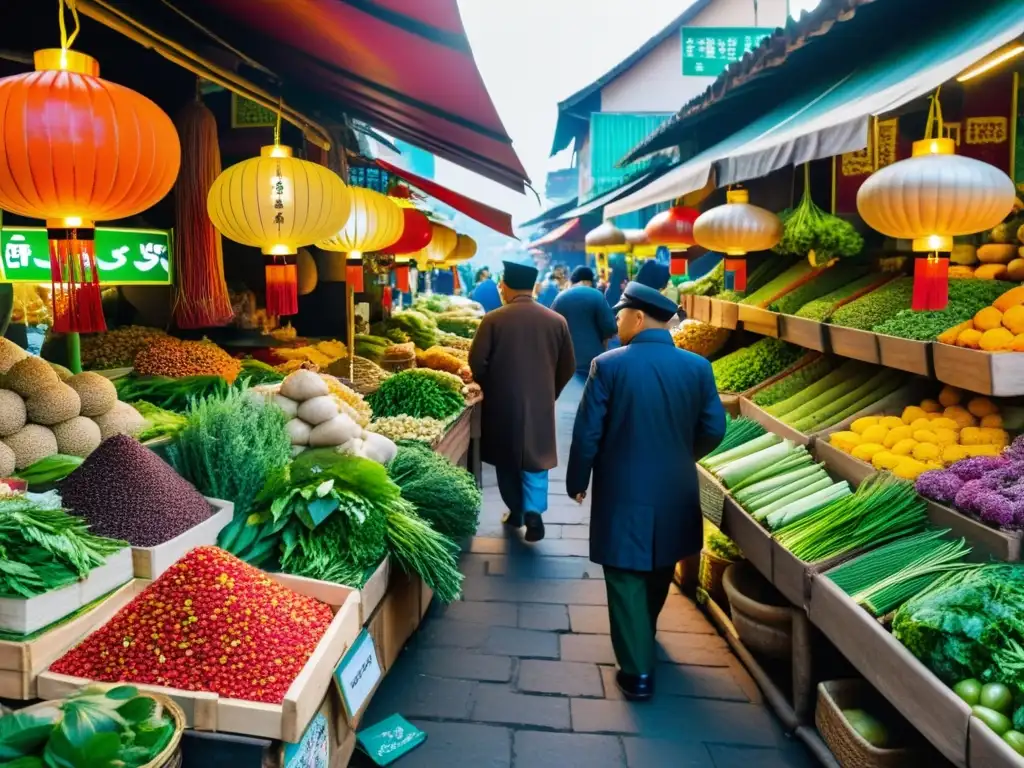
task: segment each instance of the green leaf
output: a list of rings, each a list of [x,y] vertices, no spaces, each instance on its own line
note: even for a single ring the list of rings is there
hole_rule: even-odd
[[[107,691],[105,695],[108,698],[116,700],[128,700],[139,696],[139,692],[136,687],[124,685],[126,686],[118,686]],[[147,697],[144,697],[147,701],[153,701]]]
[[[94,703],[86,699],[76,699],[68,701],[62,706],[64,717],[58,730],[66,736],[70,744],[76,748],[80,748],[91,739],[94,734],[105,732],[117,733],[126,723],[115,710]]]
[[[45,765],[49,768],[79,768],[79,761],[80,753],[71,743],[63,732],[59,729],[54,731],[46,745],[44,756]]]
[[[307,511],[310,519],[312,520],[314,529],[330,516],[330,514],[339,508],[339,500],[335,498],[319,498],[312,501],[307,504]]]
[[[45,764],[41,758],[35,755],[29,755],[7,762],[0,764],[0,768],[45,768]]]
[[[15,712],[0,718],[0,760],[12,760],[39,752],[53,731],[55,722],[59,713],[54,709],[54,717],[49,719],[31,714]]]
[[[81,751],[84,761],[82,765],[91,768],[104,768],[115,765],[114,761],[118,758],[121,746],[119,734],[112,732],[95,733],[89,740]]]
[[[157,702],[152,698],[145,696],[136,696],[119,707],[117,711],[129,724],[135,724],[144,722],[150,719],[155,713],[157,706]]]

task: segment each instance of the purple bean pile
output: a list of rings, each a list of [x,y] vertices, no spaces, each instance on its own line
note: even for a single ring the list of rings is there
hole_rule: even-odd
[[[213,510],[205,498],[155,453],[130,437],[119,435],[107,439],[73,472],[59,486],[65,508],[71,513],[83,517],[89,524],[94,534],[127,541],[134,546],[149,547],[158,545],[173,539],[209,518]]]

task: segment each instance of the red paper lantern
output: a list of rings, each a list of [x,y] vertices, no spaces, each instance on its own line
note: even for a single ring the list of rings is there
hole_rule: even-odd
[[[396,262],[393,268],[393,272],[395,276],[395,281],[397,290],[402,293],[410,293],[410,264],[407,262]]]
[[[364,291],[364,273],[362,260],[359,255],[348,255],[346,258],[346,281],[352,288],[353,292],[360,293]]]
[[[414,208],[402,206],[404,225],[402,234],[398,241],[384,250],[388,253],[396,255],[416,253],[430,244],[433,232],[430,222],[423,213]]]
[[[701,212],[691,208],[680,206],[676,206],[654,216],[647,224],[644,231],[647,235],[649,242],[655,245],[665,245],[671,250],[679,250],[695,244],[693,237],[693,225]]]
[[[58,332],[92,332],[105,330],[95,258],[94,222],[126,218],[149,208],[170,192],[180,168],[180,143],[172,121],[156,104],[135,91],[100,78],[96,59],[72,50],[48,49],[35,52],[35,71],[0,79],[0,208],[27,217],[46,220],[50,241],[51,280],[53,284],[54,330]]]

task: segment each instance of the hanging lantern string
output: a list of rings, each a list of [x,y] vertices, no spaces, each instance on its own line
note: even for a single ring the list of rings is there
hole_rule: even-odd
[[[941,85],[930,99],[930,103],[924,139],[940,138],[944,138],[944,124],[942,113],[941,104],[939,98]]]
[[[76,0],[58,0],[58,16],[61,39],[62,63],[63,68],[67,66],[66,54],[74,42],[80,31],[80,23],[77,9]],[[64,14],[65,6],[69,9],[74,23],[74,29],[70,36],[67,33]]]
[[[283,105],[283,99],[279,96],[279,101],[275,124],[273,141],[275,146],[279,146],[281,137],[281,119],[282,121],[281,113]]]

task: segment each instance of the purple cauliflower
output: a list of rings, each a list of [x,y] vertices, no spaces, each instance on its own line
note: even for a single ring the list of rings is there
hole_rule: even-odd
[[[1004,453],[1010,456],[1010,458],[1017,460],[1024,460],[1024,434],[1023,434],[1016,437]]]
[[[977,479],[965,482],[957,493],[954,499],[954,504],[956,508],[963,512],[976,516],[980,516],[980,509],[977,505],[977,500],[979,496],[988,493],[993,493],[992,489],[988,488],[985,484],[983,480]]]
[[[1024,501],[1024,482],[1017,482],[1019,483],[1002,488],[999,492],[1006,497],[1013,501]]]
[[[984,487],[993,490],[1001,490],[1005,488],[1011,487],[1021,482],[1022,476],[1024,473],[1024,467],[1019,463],[1009,463],[983,475],[983,476],[977,479],[984,484]]]
[[[952,503],[964,484],[964,480],[948,470],[932,470],[923,473],[917,478],[916,489],[921,495],[940,503]]]
[[[1002,457],[984,456],[977,456],[957,462],[947,469],[963,481],[977,480],[989,472],[1004,466],[1008,463],[1008,459]]]
[[[984,491],[977,494],[974,501],[974,506],[978,509],[977,514],[982,521],[999,528],[1011,528],[1019,526],[1021,522],[1021,504],[1010,500],[998,493],[990,491]]]

